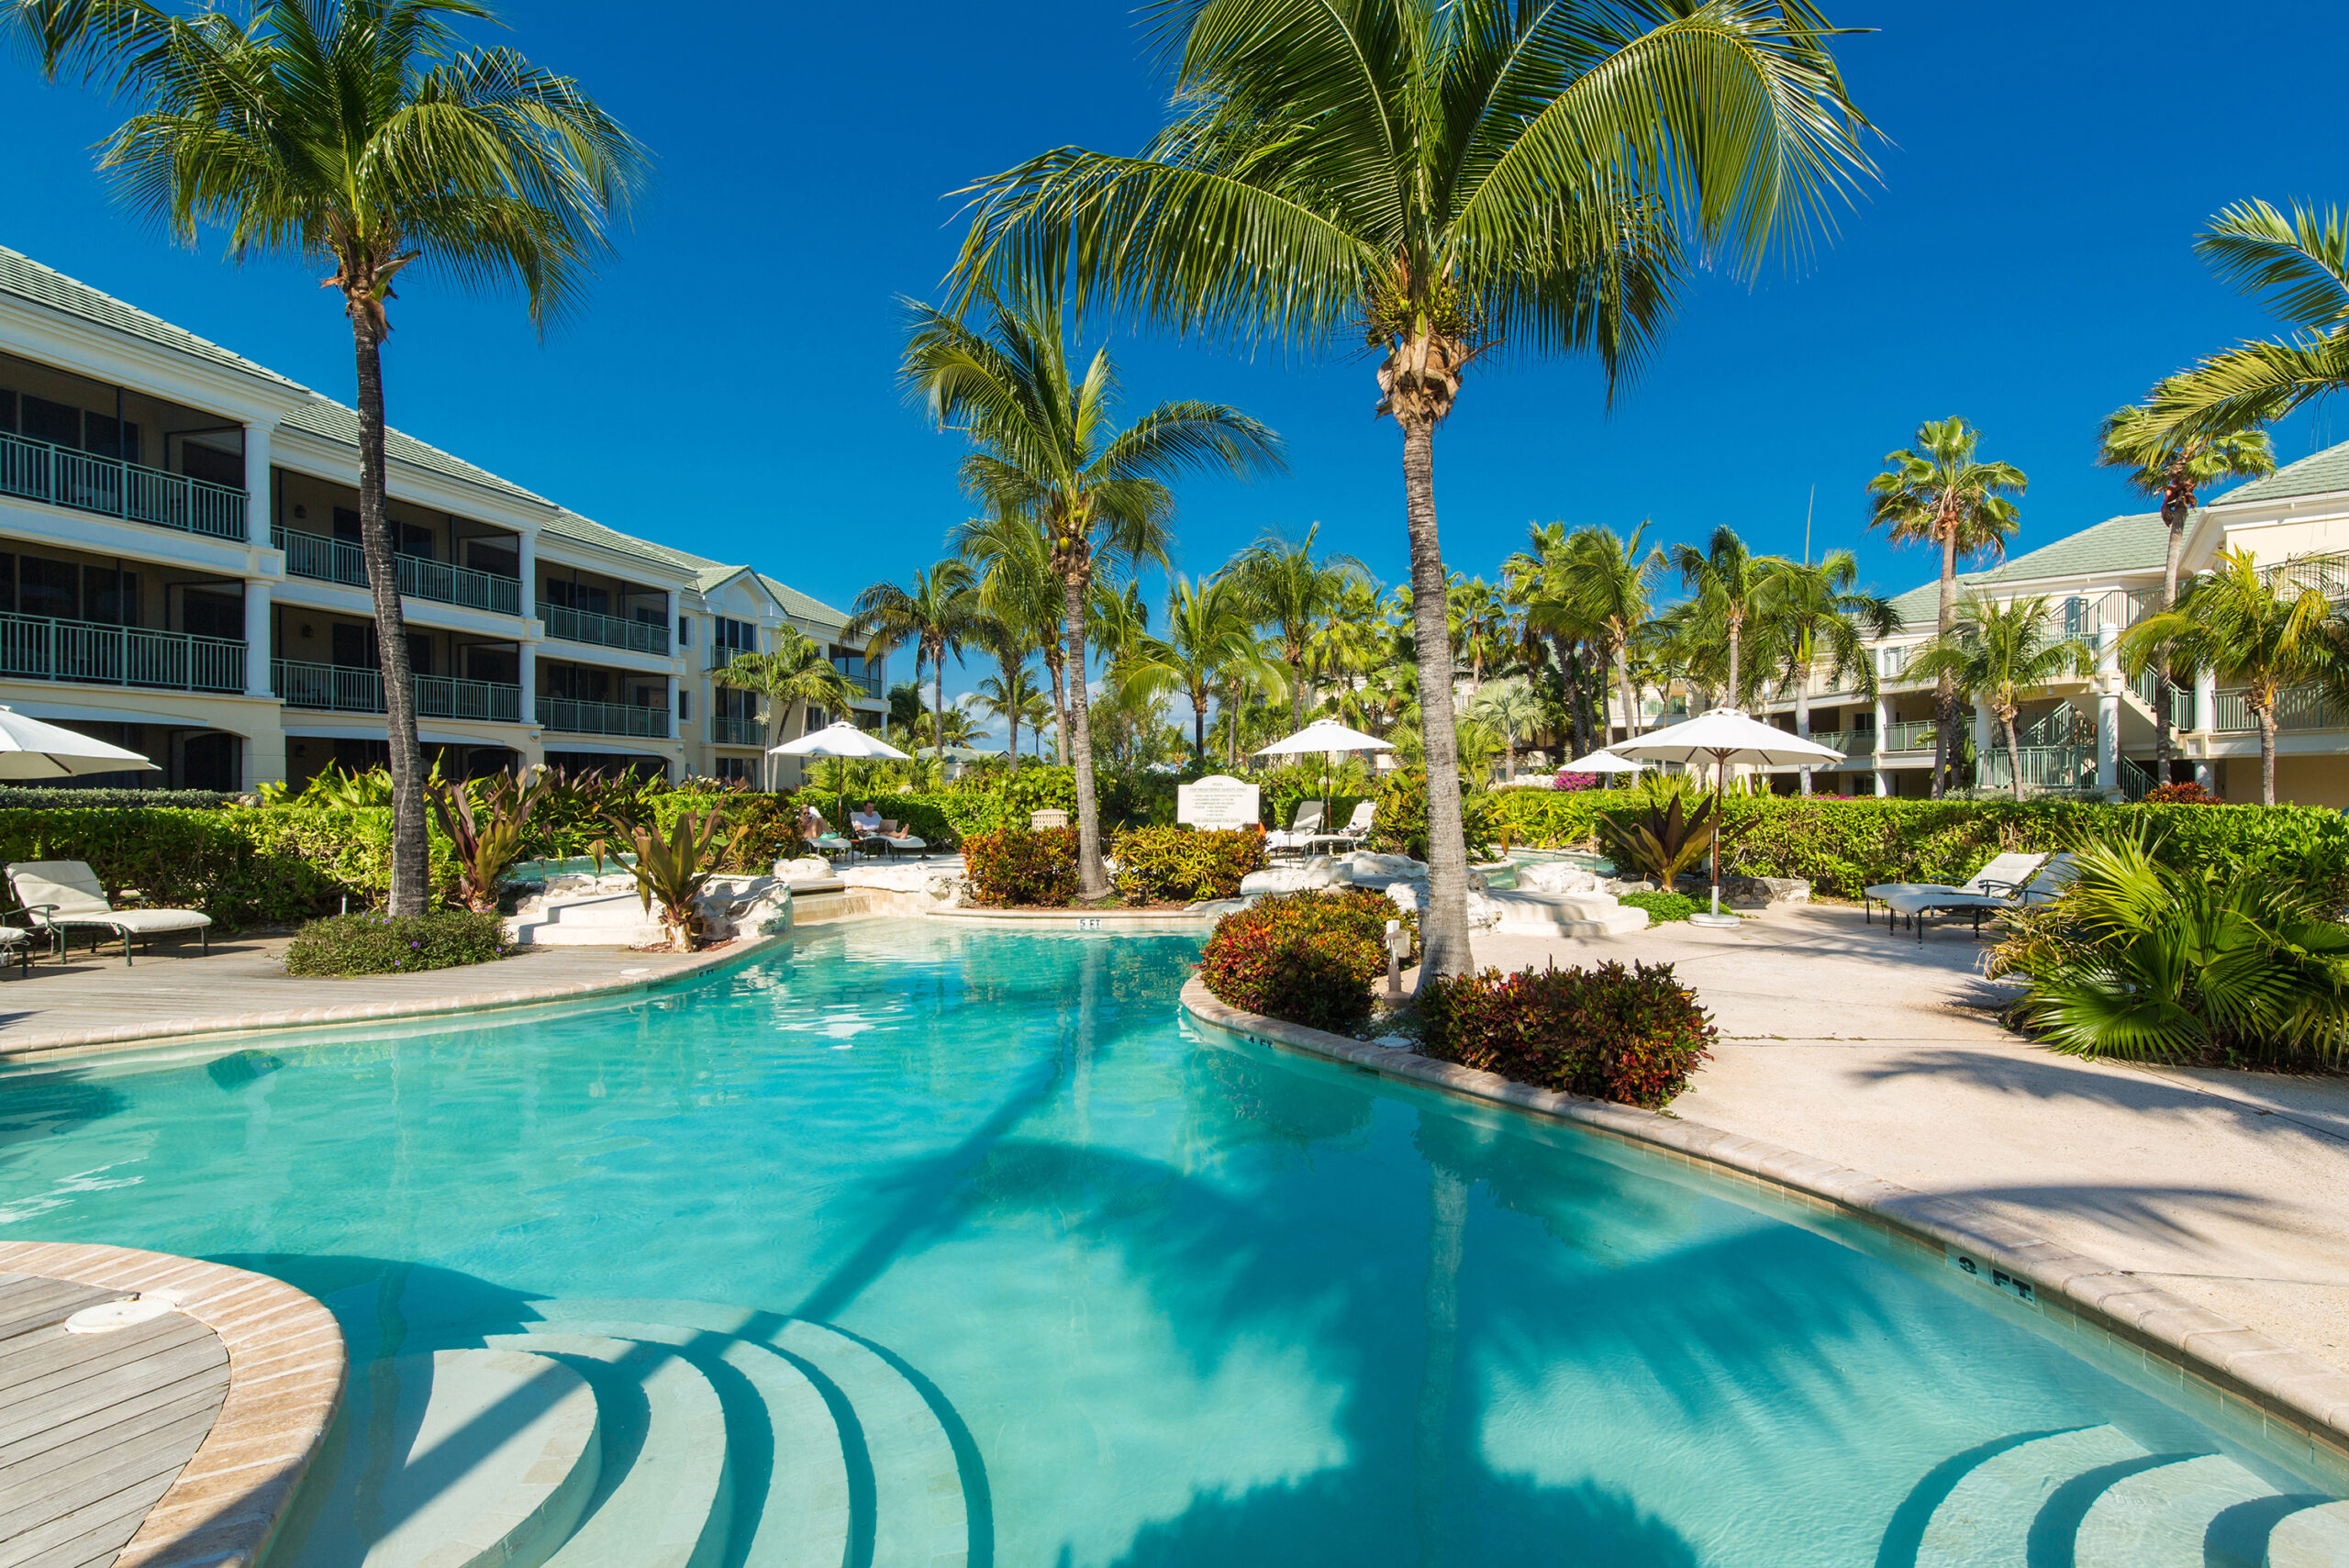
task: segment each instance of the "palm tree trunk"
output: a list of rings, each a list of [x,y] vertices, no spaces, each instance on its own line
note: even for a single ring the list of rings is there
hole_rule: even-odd
[[[425,810],[423,767],[417,726],[411,660],[385,506],[385,421],[380,351],[381,333],[362,310],[352,310],[360,423],[360,505],[362,542],[373,599],[385,707],[393,815],[388,909],[394,917],[422,915],[429,904],[429,861]]]
[[[2001,716],[2009,765],[2013,797],[2019,802],[2023,798],[2023,784],[2020,763],[2020,748],[2013,710],[2009,710]]]
[[[2276,771],[2277,723],[2273,706],[2258,712],[2257,716],[2260,736],[2262,804],[2271,807],[2277,804]]]
[[[941,780],[944,776],[945,763],[942,717],[943,645],[933,651],[931,661],[933,682],[933,727],[932,740]]]
[[[1302,656],[1289,659],[1291,676],[1292,732],[1303,728],[1306,695],[1305,667]]]
[[[1063,578],[1068,700],[1069,736],[1078,811],[1079,848],[1079,897],[1089,902],[1108,897],[1112,890],[1103,865],[1089,723],[1089,705],[1085,679],[1085,581],[1080,572],[1068,572]]]
[[[2157,665],[2154,691],[2157,730],[2155,784],[2162,786],[2170,783],[2173,740],[2171,720],[2172,696],[2165,655]],[[2188,513],[2185,507],[2165,506],[2165,511],[2175,511],[2176,516],[2165,518],[2168,525],[2162,597],[2159,610],[2166,614],[2174,606],[2182,560],[2185,523]]]
[[[1404,428],[1403,474],[1406,491],[1415,640],[1427,773],[1428,862],[1430,869],[1430,904],[1421,925],[1423,951],[1419,980],[1474,972],[1466,900],[1467,865],[1453,688],[1453,672],[1448,625],[1447,580],[1440,549],[1432,476],[1432,417],[1398,414]]]
[[[1803,663],[1794,671],[1797,680],[1796,698],[1797,717],[1797,733],[1807,740],[1810,736],[1810,710],[1809,694],[1809,666]],[[1813,793],[1812,768],[1806,765],[1799,770],[1800,794],[1808,797]]]
[[[1617,662],[1624,709],[1625,740],[1634,738],[1639,734],[1638,720],[1638,691],[1631,679],[1627,640],[1617,651]]]
[[[1943,798],[1956,759],[1956,699],[1953,678],[1946,672],[1938,678],[1936,695],[1935,758],[1931,797]],[[1943,556],[1938,596],[1937,634],[1945,639],[1954,623],[1956,532],[1954,521],[1943,528]]]
[[[1729,617],[1727,627],[1728,639],[1727,705],[1733,707],[1742,707],[1742,620],[1732,613]]]
[[[1066,766],[1071,753],[1069,719],[1064,686],[1064,651],[1055,648],[1047,651],[1045,662],[1052,686],[1052,695],[1054,711],[1056,760]],[[1055,636],[1052,640],[1056,645],[1060,639]]]

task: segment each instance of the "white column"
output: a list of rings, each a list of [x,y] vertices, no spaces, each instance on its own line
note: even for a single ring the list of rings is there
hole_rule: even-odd
[[[2193,761],[2194,781],[2204,789],[2217,794],[2216,763],[2210,757],[2195,757]]]
[[[1874,704],[1874,717],[1876,767],[1874,773],[1875,793],[1879,796],[1887,796],[1892,794],[1890,778],[1882,762],[1891,721],[1892,706],[1890,700],[1880,693]]]
[[[539,722],[536,701],[535,664],[538,642],[525,639],[518,644],[518,678],[520,688],[519,711],[520,723],[535,727]]]
[[[1992,749],[1993,723],[1989,703],[1978,699],[1974,706],[1973,738],[1978,770],[1982,760],[1989,755]]]
[[[2205,669],[2196,674],[2194,685],[2194,728],[2207,736],[2214,732],[2217,720],[2215,674],[2212,670]]]
[[[518,613],[526,618],[538,616],[535,552],[536,532],[527,530],[518,534],[518,568],[521,584]],[[526,695],[529,689],[526,682]]]
[[[274,422],[251,422],[244,428],[246,485],[248,498],[247,538],[250,544],[266,548],[270,540],[273,464],[271,453]]]
[[[266,697],[273,695],[271,678],[272,645],[272,587],[266,581],[247,580],[244,585],[244,636],[247,647],[246,694],[250,696]]]
[[[2112,790],[2118,786],[2118,745],[2121,699],[2117,651],[2118,627],[2108,620],[2099,628],[2097,684],[2099,692],[2096,739],[2096,785],[2100,790]]]

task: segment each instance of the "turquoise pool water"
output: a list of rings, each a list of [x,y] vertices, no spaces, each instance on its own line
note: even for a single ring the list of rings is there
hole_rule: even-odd
[[[366,1354],[540,1297],[697,1298],[831,1322],[886,1349],[929,1382],[969,1437],[975,1564],[1871,1564],[1905,1526],[1895,1511],[1934,1465],[2005,1435],[2113,1422],[2150,1446],[2219,1446],[2177,1416],[1949,1286],[1765,1215],[1632,1151],[1186,1028],[1174,1003],[1194,941],[1163,935],[1052,935],[876,921],[806,934],[785,954],[698,984],[587,1011],[497,1016],[477,1027],[294,1041],[202,1059],[94,1062],[0,1077],[0,1237],[103,1240],[210,1257],[271,1272],[328,1300]]]

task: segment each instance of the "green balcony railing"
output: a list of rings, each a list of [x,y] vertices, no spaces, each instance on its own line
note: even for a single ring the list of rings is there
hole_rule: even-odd
[[[283,704],[291,707],[375,714],[385,712],[384,688],[380,672],[373,669],[274,660],[271,662],[273,688]],[[418,717],[508,723],[521,722],[520,686],[419,674],[412,678]]]
[[[0,676],[231,694],[245,690],[247,646],[243,641],[0,612]]]
[[[2284,731],[2349,728],[2349,706],[2314,688],[2302,687],[2284,692],[2277,716],[2277,729]],[[2260,727],[2243,691],[2234,690],[2215,693],[2213,731],[2221,733],[2255,733]]]
[[[2190,686],[2173,684],[2170,693],[2171,725],[2174,730],[2189,731],[2198,728],[2195,693]],[[2148,709],[2156,709],[2158,676],[2150,667],[2137,677],[2132,689]]]
[[[241,541],[246,539],[246,492],[186,476],[0,432],[0,493],[214,538]]]
[[[1932,750],[1935,743],[1935,727],[1933,721],[1911,721],[1886,725],[1878,750],[1882,751],[1912,751]]]
[[[1816,743],[1832,748],[1848,757],[1874,754],[1876,738],[1873,730],[1847,730],[1843,731],[1813,731],[1809,738]]]
[[[395,556],[401,594],[406,596],[511,615],[520,614],[520,580],[406,554]],[[285,552],[288,574],[361,587],[369,586],[363,549],[354,541],[273,528],[271,542]]]
[[[667,707],[586,701],[541,695],[537,701],[539,722],[546,728],[562,732],[666,740],[671,732],[671,716]]]
[[[840,661],[834,660],[834,663],[852,688],[868,696],[878,698],[885,695],[882,674],[879,671],[852,672]]]
[[[711,720],[713,744],[732,746],[749,746],[764,744],[764,725],[757,717],[718,716]]]
[[[665,656],[669,653],[671,631],[666,618],[651,621],[615,617],[559,606],[540,606],[540,616],[551,637],[565,640]]]
[[[2281,593],[2292,593],[2311,588],[2334,600],[2349,597],[2349,553],[2332,552],[2291,557],[2262,573],[2273,589]]]
[[[2095,787],[2097,768],[2096,749],[2092,743],[2047,746],[2025,746],[2019,749],[2024,790],[2081,790]],[[1977,780],[1983,787],[2010,788],[2012,780],[2007,751],[2001,742],[1977,757]]]

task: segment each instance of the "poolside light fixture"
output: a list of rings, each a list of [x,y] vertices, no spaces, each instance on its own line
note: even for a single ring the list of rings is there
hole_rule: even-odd
[[[1654,762],[1677,762],[1689,766],[1709,762],[1717,769],[1716,799],[1725,793],[1725,769],[1731,762],[1765,767],[1799,766],[1841,760],[1841,752],[1753,718],[1734,707],[1711,708],[1693,718],[1617,743],[1610,749],[1620,757]],[[1691,917],[1694,925],[1733,928],[1739,917],[1720,911],[1720,834],[1717,829],[1711,843],[1711,911]]]

